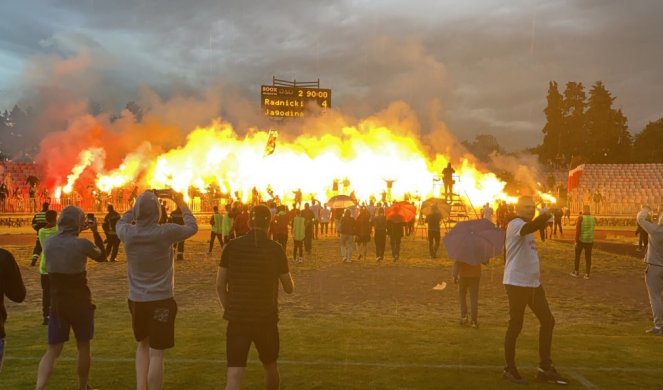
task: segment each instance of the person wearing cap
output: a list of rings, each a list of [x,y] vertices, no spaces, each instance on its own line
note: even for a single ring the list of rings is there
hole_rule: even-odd
[[[223,313],[223,318],[228,321],[226,333],[227,389],[240,389],[247,362],[248,353],[252,343],[255,345],[264,369],[267,389],[279,389],[280,378],[277,363],[280,346],[278,326],[278,288],[280,283],[286,293],[291,294],[295,286],[290,273],[286,254],[283,247],[277,242],[269,239],[268,232],[272,218],[270,210],[265,205],[257,205],[251,210],[249,221],[251,229],[248,233],[229,242],[223,250],[216,281],[216,288]]]
[[[651,212],[649,208],[645,207],[637,214],[636,220],[639,226],[646,231],[649,237],[649,241],[645,258],[646,265],[645,280],[653,316],[654,326],[650,329],[646,331],[646,333],[659,336],[663,335],[663,212],[659,216],[657,225],[647,219]]]
[[[172,348],[175,342],[174,337],[175,318],[177,313],[177,304],[174,298],[174,287],[173,244],[181,242],[197,233],[198,227],[196,220],[183,198],[181,194],[172,191],[159,193],[159,196],[171,199],[181,211],[183,224],[169,223],[159,224],[161,213],[161,205],[154,191],[146,191],[138,196],[133,207],[123,215],[116,225],[117,235],[124,244],[127,261],[129,291],[128,304],[132,320],[132,327],[135,339],[138,343],[135,356],[136,382],[138,389],[161,389],[163,380],[165,350]]]

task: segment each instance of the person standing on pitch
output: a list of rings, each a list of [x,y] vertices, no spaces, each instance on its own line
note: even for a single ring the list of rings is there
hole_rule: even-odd
[[[442,216],[437,206],[433,205],[431,208],[431,212],[426,218],[428,236],[429,248],[429,254],[432,260],[433,259],[437,258],[437,252],[439,248],[440,240],[440,225],[442,218]]]
[[[504,343],[506,365],[503,372],[504,379],[517,384],[527,384],[526,380],[522,378],[516,367],[515,358],[516,341],[522,329],[525,309],[529,306],[540,322],[539,338],[539,356],[540,360],[537,375],[537,380],[549,383],[566,385],[568,381],[559,374],[552,365],[551,354],[552,335],[555,321],[548,304],[543,287],[540,281],[540,262],[534,237],[534,233],[544,227],[550,217],[546,209],[536,219],[532,220],[536,210],[534,201],[532,197],[523,196],[519,198],[516,208],[517,216],[508,223],[506,233],[506,260],[504,270],[503,282],[507,294],[509,307],[509,321]]]
[[[590,215],[590,205],[584,205],[582,215],[579,216],[576,226],[575,241],[575,247],[574,270],[570,275],[574,277],[579,277],[579,267],[580,255],[584,249],[585,253],[585,262],[586,267],[584,277],[584,279],[589,279],[590,275],[592,259],[592,249],[594,237],[594,231],[596,223],[596,218],[592,215]]]
[[[374,234],[376,257],[376,261],[379,262],[383,260],[385,251],[387,230],[387,221],[384,214],[384,208],[378,207],[376,210],[376,215],[373,221]]]
[[[26,295],[26,291],[18,265],[13,255],[8,251],[4,249],[0,249],[0,373],[2,370],[6,345],[5,341],[6,335],[4,326],[7,319],[7,312],[4,305],[4,297],[6,296],[12,301],[19,303],[24,301]]]
[[[348,263],[352,262],[353,242],[353,238],[355,233],[356,227],[356,222],[352,215],[351,211],[346,208],[339,223],[340,242],[341,250],[341,255],[344,263],[346,262]]]
[[[218,206],[213,206],[213,213],[210,219],[211,230],[210,237],[210,242],[209,249],[207,254],[211,255],[213,248],[215,240],[218,240],[220,247],[223,248],[223,230],[222,226],[223,218],[221,214],[219,213]]]
[[[227,382],[226,389],[233,390],[241,389],[243,375],[246,367],[248,353],[252,343],[255,345],[264,369],[267,389],[279,389],[280,377],[277,365],[280,346],[278,326],[278,289],[279,281],[286,293],[291,294],[294,288],[294,283],[288,267],[287,257],[281,245],[269,239],[267,234],[271,221],[271,213],[265,205],[257,205],[251,210],[250,219],[251,229],[249,233],[230,242],[223,250],[216,281],[216,290],[224,313],[222,317],[228,321],[226,336]]]
[[[638,214],[636,219],[639,226],[647,232],[649,239],[645,258],[646,264],[645,279],[654,321],[654,326],[645,332],[649,334],[663,336],[663,213],[660,214],[657,224],[647,220],[650,213],[649,208],[644,207]]]
[[[73,330],[77,343],[78,356],[77,369],[79,389],[87,389],[91,362],[90,342],[94,334],[94,313],[96,308],[92,301],[91,292],[88,286],[86,267],[88,257],[98,262],[104,262],[106,257],[102,239],[98,232],[94,217],[85,221],[85,215],[79,207],[68,206],[62,210],[58,222],[58,233],[45,241],[44,252],[51,294],[51,303],[48,324],[48,347],[39,364],[36,389],[40,390],[45,388],[54,368],[55,364],[63,349],[65,342],[69,340],[70,329]],[[79,237],[80,232],[89,227],[93,233],[94,243]]]
[[[298,263],[303,263],[303,251],[304,243],[306,239],[306,222],[305,217],[302,216],[302,211],[298,209],[295,209],[295,216],[292,223],[292,235],[294,243],[293,260]]]
[[[32,223],[32,227],[38,234],[40,229],[47,225],[45,215],[49,208],[49,203],[42,203],[42,210],[38,212],[33,216]],[[37,236],[32,256],[31,266],[35,266],[42,252],[42,247]]]
[[[42,290],[42,312],[43,318],[42,325],[48,325],[48,322],[50,313],[51,297],[50,286],[46,264],[45,253],[42,251],[39,264],[40,282]],[[58,233],[57,220],[57,212],[54,210],[48,210],[46,213],[46,217],[47,225],[40,229],[38,235],[40,244],[42,248],[44,247],[47,239],[57,234]]]
[[[116,230],[119,238],[124,244],[127,259],[129,292],[128,303],[132,319],[133,333],[138,344],[135,357],[136,379],[137,389],[161,389],[163,380],[165,350],[174,347],[174,329],[177,306],[174,297],[174,276],[173,245],[194,235],[199,230],[196,221],[181,194],[171,191],[159,191],[159,196],[172,199],[182,213],[183,225],[172,223],[159,224],[161,209],[158,197],[153,191],[147,191],[138,196],[132,209],[126,212],[117,224]]]
[[[110,253],[110,261],[115,263],[119,249],[120,241],[116,232],[116,225],[120,218],[121,217],[119,213],[115,211],[113,206],[109,204],[107,208],[108,213],[104,218],[102,225],[102,229],[106,235],[106,254],[109,255]]]

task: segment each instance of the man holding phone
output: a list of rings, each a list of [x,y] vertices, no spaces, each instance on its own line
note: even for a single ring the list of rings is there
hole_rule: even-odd
[[[36,389],[44,389],[53,371],[57,359],[61,354],[65,342],[69,340],[70,329],[73,330],[77,342],[78,356],[77,371],[80,389],[87,389],[91,358],[90,342],[94,334],[94,313],[96,306],[92,303],[91,292],[87,283],[86,263],[88,257],[98,262],[102,262],[106,259],[103,243],[93,219],[86,221],[84,212],[79,208],[72,205],[63,209],[57,222],[58,233],[45,241],[43,248],[50,287],[51,301],[48,324],[48,347],[39,364]],[[95,243],[79,237],[80,231],[91,228]]]
[[[169,189],[143,192],[137,199],[133,208],[126,212],[117,223],[116,228],[117,235],[124,244],[128,266],[129,297],[128,302],[132,318],[132,326],[135,338],[138,343],[135,361],[137,388],[161,389],[163,380],[164,350],[174,347],[174,324],[177,308],[174,296],[173,244],[184,240],[194,235],[198,230],[196,220],[180,194]],[[171,199],[182,212],[183,225],[170,223],[158,224],[162,213],[159,198]]]

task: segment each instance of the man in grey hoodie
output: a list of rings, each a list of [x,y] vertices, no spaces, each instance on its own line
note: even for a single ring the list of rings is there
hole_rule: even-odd
[[[649,208],[645,207],[637,214],[637,222],[641,228],[647,232],[649,239],[645,260],[646,264],[645,279],[653,315],[654,325],[651,329],[647,330],[646,333],[659,336],[663,335],[663,214],[659,217],[658,224],[648,221],[647,217],[650,213]]]
[[[48,326],[48,348],[41,360],[38,368],[37,389],[44,389],[51,375],[55,364],[62,351],[64,344],[69,338],[70,329],[73,329],[77,341],[78,357],[77,371],[79,382],[79,389],[87,389],[91,359],[90,344],[94,331],[94,313],[95,307],[92,302],[90,289],[87,284],[86,267],[88,257],[99,262],[106,261],[103,241],[98,233],[95,221],[89,221],[89,226],[93,233],[94,243],[84,238],[78,237],[81,230],[87,228],[84,212],[76,206],[68,206],[61,212],[58,222],[58,233],[45,241],[44,250],[47,271],[49,275],[51,302]]]
[[[196,220],[180,194],[171,191],[170,195],[159,195],[167,196],[175,202],[182,212],[184,225],[171,223],[159,224],[161,208],[157,195],[151,191],[147,191],[138,196],[133,208],[123,215],[116,225],[117,235],[124,244],[128,267],[129,297],[129,307],[132,317],[132,325],[135,338],[138,343],[135,360],[137,389],[160,389],[163,381],[163,366],[164,350],[174,347],[174,324],[177,308],[174,296],[173,244],[184,240],[194,235],[198,230]]]

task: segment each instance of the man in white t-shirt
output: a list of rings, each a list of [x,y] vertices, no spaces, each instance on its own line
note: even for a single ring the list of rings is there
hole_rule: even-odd
[[[503,279],[509,303],[509,313],[510,317],[505,339],[505,356],[506,366],[503,373],[503,378],[511,382],[519,384],[528,383],[518,372],[515,362],[515,350],[516,342],[522,328],[525,310],[528,305],[540,322],[539,347],[540,360],[537,375],[537,380],[549,383],[567,385],[569,381],[559,375],[552,364],[551,355],[552,334],[555,321],[548,305],[544,290],[540,282],[540,275],[539,258],[533,233],[543,228],[551,216],[546,209],[542,209],[540,215],[533,220],[536,208],[534,200],[530,197],[520,197],[516,207],[517,216],[508,223],[506,233],[506,260]]]

